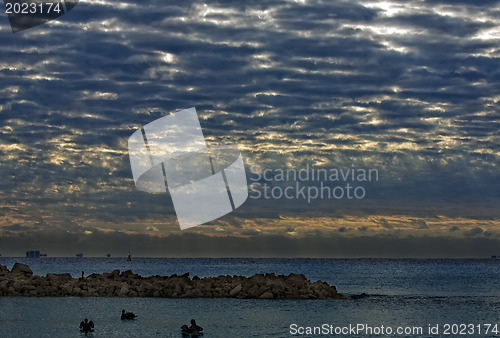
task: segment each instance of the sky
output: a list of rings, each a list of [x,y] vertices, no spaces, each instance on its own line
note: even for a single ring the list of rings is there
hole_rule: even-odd
[[[66,15],[37,27],[13,34],[4,10],[0,17],[0,255],[21,257],[26,250],[39,250],[51,256],[71,256],[82,251],[86,256],[123,255],[181,257],[466,257],[479,258],[500,255],[500,111],[500,0],[349,1],[269,0],[257,1],[131,1],[83,0]],[[246,202],[234,212],[203,225],[181,231],[170,195],[141,192],[134,186],[126,142],[133,132],[158,118],[195,106],[208,146],[231,142],[243,153],[249,187],[255,183]],[[316,198],[308,200],[299,194],[290,198],[256,198],[256,192],[274,188],[321,189],[321,184],[342,189],[348,183],[363,190],[363,198]],[[377,180],[317,181],[279,180],[279,171],[309,169],[377,171]],[[267,169],[269,181],[259,176]]]

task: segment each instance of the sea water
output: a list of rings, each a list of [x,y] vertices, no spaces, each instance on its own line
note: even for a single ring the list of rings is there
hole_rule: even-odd
[[[250,276],[256,273],[273,272],[277,274],[304,273],[310,281],[321,280],[336,286],[339,292],[349,295],[367,293],[368,297],[350,300],[279,300],[112,298],[81,297],[49,298],[0,297],[0,337],[79,337],[84,335],[78,331],[78,323],[86,317],[94,321],[96,328],[93,337],[181,337],[180,326],[195,317],[198,324],[204,327],[205,337],[288,337],[295,333],[314,329],[329,328],[346,337],[379,336],[435,336],[450,337],[454,333],[469,333],[461,336],[500,337],[500,260],[489,259],[481,260],[354,259],[180,259],[136,258],[131,263],[122,258],[49,258],[33,259],[0,257],[0,263],[11,268],[16,261],[28,264],[37,275],[44,275],[49,272],[62,273],[70,272],[75,278],[85,274],[109,272],[115,269],[125,270],[129,269],[143,276],[181,274],[188,272],[193,276],[243,275]],[[121,309],[134,312],[138,317],[132,321],[120,321]],[[372,331],[344,331],[354,326]],[[399,334],[395,331],[399,328],[413,331]],[[450,335],[446,335],[447,324]],[[430,332],[430,328],[439,330]]]

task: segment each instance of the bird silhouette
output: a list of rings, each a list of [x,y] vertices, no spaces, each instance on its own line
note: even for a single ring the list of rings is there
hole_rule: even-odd
[[[86,318],[81,322],[79,327],[81,331],[85,333],[87,336],[87,333],[93,331],[94,327],[94,325],[93,321],[90,321]]]
[[[182,335],[185,336],[195,337],[202,336],[203,334],[203,329],[201,326],[197,325],[195,320],[193,319],[191,319],[191,326],[189,327],[186,325],[182,325],[181,330]]]
[[[124,320],[131,319],[135,319],[133,318],[137,317],[134,313],[130,312],[126,312],[124,311],[126,310],[122,309],[121,319]]]

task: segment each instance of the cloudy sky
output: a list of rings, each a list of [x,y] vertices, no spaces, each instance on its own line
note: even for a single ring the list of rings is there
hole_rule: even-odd
[[[3,9],[0,18],[0,254],[24,256],[24,250],[37,249],[53,257],[83,252],[87,255],[126,255],[129,250],[137,256],[476,257],[500,256],[500,111],[500,0],[351,1],[275,0],[251,1],[134,1],[82,0],[71,12],[47,24],[14,34]],[[196,107],[208,145],[231,141],[242,151],[249,180],[257,176],[250,171],[252,164],[266,170],[314,168],[335,169],[377,169],[378,181],[350,183],[363,188],[367,195],[361,199],[277,199],[251,198],[234,212],[207,224],[181,232],[169,194],[149,194],[135,189],[127,150],[127,138],[138,128],[161,117],[189,107]],[[291,186],[297,182],[272,182],[270,186]],[[321,182],[298,182],[308,188]],[[325,182],[332,187],[346,182]]]

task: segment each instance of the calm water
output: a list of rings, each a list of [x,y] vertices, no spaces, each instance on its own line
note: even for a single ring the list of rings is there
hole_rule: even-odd
[[[139,259],[127,263],[123,258],[99,259],[48,258],[40,259],[10,258],[0,257],[0,263],[11,268],[16,260],[28,264],[36,274],[43,275],[50,272],[71,272],[76,278],[84,270],[86,275],[95,272],[109,272],[116,268],[123,270],[130,269],[144,276],[190,272],[191,276],[246,275],[262,272],[274,272],[278,274],[303,273],[313,281],[319,279],[337,286],[338,291],[345,294],[368,293],[370,297],[357,300],[339,301],[293,300],[176,299],[132,298],[20,298],[0,297],[0,337],[81,337],[77,326],[85,316],[97,323],[93,337],[181,337],[179,327],[193,318],[206,329],[205,337],[290,337],[290,325],[294,323],[300,326],[318,326],[328,324],[340,327],[365,323],[375,329],[382,325],[395,329],[403,326],[422,327],[424,336],[444,336],[444,324],[475,324],[475,333],[479,323],[484,333],[465,336],[500,336],[494,332],[484,335],[485,324],[497,324],[500,331],[500,260],[429,260],[341,259]],[[118,317],[122,308],[134,311],[139,316],[135,321],[123,323]],[[439,324],[440,334],[428,334],[428,324]],[[373,336],[421,336],[412,334],[400,335],[394,334]],[[368,336],[361,333],[343,336]]]

